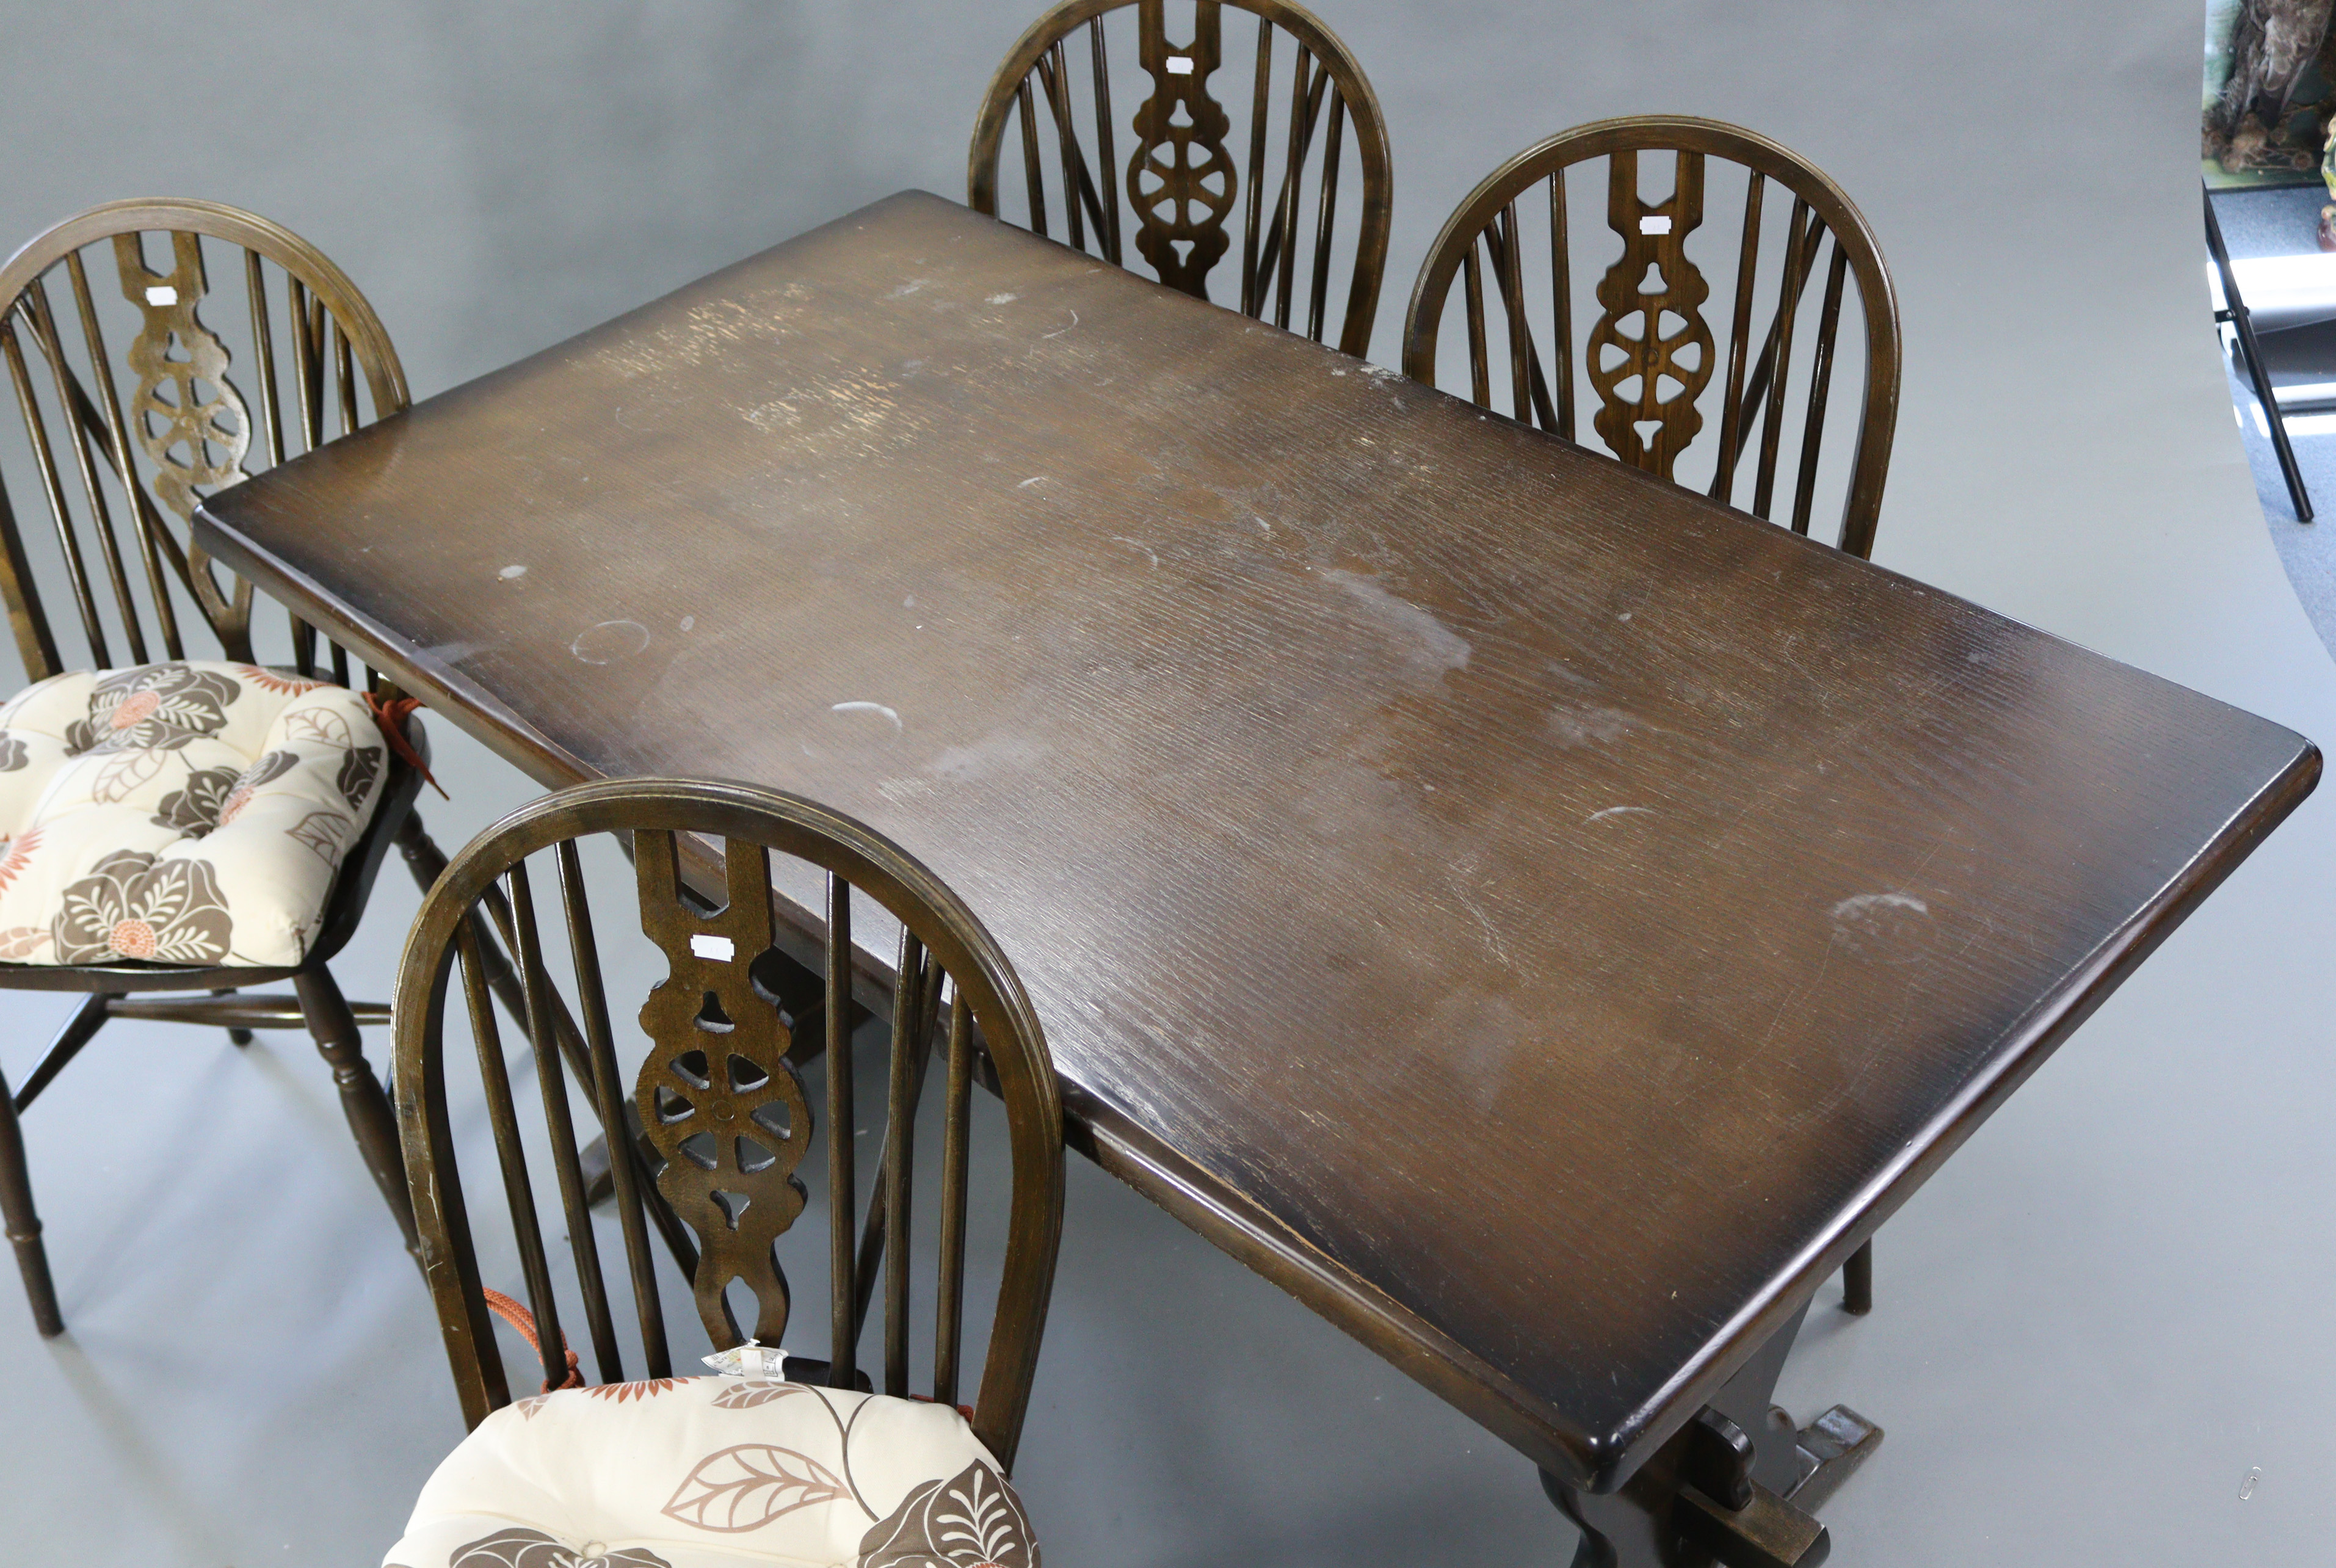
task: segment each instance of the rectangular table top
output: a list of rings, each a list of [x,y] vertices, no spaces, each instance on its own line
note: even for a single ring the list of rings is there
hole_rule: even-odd
[[[1184,1218],[1569,1481],[1611,1487],[1694,1410],[2317,781],[2318,752],[2292,732],[1719,506],[1605,458],[919,192],[891,197],[211,500],[200,539],[549,784],[644,773],[734,776],[814,796],[888,833],[957,887],[1003,943],[1037,1005],[1082,1144]]]

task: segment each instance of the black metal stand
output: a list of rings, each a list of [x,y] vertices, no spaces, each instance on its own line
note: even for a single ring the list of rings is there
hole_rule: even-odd
[[[2230,322],[2235,328],[2239,350],[2262,410],[2299,522],[2312,522],[2314,514],[2266,369],[2263,365],[2251,317],[2236,282],[2210,195],[2203,190],[2206,238],[2210,255],[2217,270],[2225,307],[2214,313],[2216,322]]]

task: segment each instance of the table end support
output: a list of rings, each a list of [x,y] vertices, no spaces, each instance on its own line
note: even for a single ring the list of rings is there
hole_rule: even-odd
[[[1589,1494],[1543,1471],[1542,1485],[1554,1505],[1582,1531],[1572,1568],[1816,1568],[1830,1555],[1831,1536],[1814,1514],[1882,1443],[1883,1430],[1846,1406],[1835,1405],[1804,1428],[1770,1398],[1806,1309],[1806,1304],[1691,1421],[1612,1494]]]
[[[1806,1510],[1821,1507],[1880,1445],[1884,1436],[1883,1429],[1844,1405],[1835,1405],[1806,1426],[1796,1430],[1791,1416],[1780,1407],[1770,1407],[1770,1428],[1780,1436],[1790,1432],[1795,1443],[1795,1461],[1801,1474],[1782,1495]]]

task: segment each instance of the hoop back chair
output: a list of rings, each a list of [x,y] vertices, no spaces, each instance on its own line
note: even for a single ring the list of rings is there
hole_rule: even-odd
[[[1406,317],[1403,368],[1409,377],[1436,384],[1440,327],[1455,278],[1463,285],[1470,395],[1481,407],[1494,407],[1494,382],[1506,381],[1511,417],[1576,439],[1576,294],[1566,176],[1578,163],[1606,160],[1605,223],[1621,248],[1596,280],[1578,361],[1595,401],[1590,424],[1612,453],[1640,469],[1671,480],[1679,453],[1717,424],[1709,495],[1736,505],[1742,470],[1750,459],[1749,511],[1768,520],[1786,462],[1794,469],[1788,526],[1806,535],[1818,487],[1846,286],[1854,278],[1863,327],[1864,378],[1837,546],[1863,558],[1872,547],[1894,429],[1900,382],[1900,333],[1893,287],[1866,219],[1832,180],[1780,144],[1740,127],[1694,118],[1647,116],[1601,121],[1557,134],[1512,158],[1484,180],[1448,219],[1418,277]],[[1738,165],[1746,175],[1723,369],[1704,309],[1713,286],[1688,252],[1688,239],[1704,225],[1707,162]],[[1675,154],[1673,189],[1657,200],[1640,191],[1648,154]],[[1768,239],[1776,205],[1763,208],[1770,180],[1792,198],[1781,236]],[[1490,273],[1497,307],[1489,336],[1485,274]],[[1788,409],[1796,372],[1802,379],[1797,422]],[[1718,394],[1717,422],[1707,419],[1708,390]],[[1530,282],[1546,255],[1547,286]],[[1487,347],[1494,334],[1505,338],[1505,355]],[[1801,336],[1814,306],[1815,331]]]
[[[1007,54],[978,112],[968,159],[968,205],[986,215],[1000,216],[1000,163],[1010,122],[1017,126],[1029,229],[1051,239],[1049,210],[1058,213],[1068,244],[1123,267],[1140,258],[1163,284],[1207,300],[1212,273],[1232,248],[1231,215],[1241,212],[1237,309],[1321,342],[1335,328],[1338,349],[1358,357],[1367,351],[1383,277],[1392,205],[1391,153],[1377,95],[1347,47],[1308,11],[1281,0],[1192,0],[1190,38],[1171,42],[1166,0],[1067,0],[1039,18]],[[1149,83],[1128,127],[1134,143],[1121,174],[1105,15],[1134,5],[1138,63]],[[1226,62],[1223,11],[1229,7],[1257,17],[1245,150],[1237,164],[1232,116],[1211,88]],[[1340,225],[1342,185],[1355,186],[1343,209],[1354,216],[1351,241]],[[1331,311],[1336,273],[1346,273],[1342,311]],[[1349,180],[1341,163],[1351,138],[1357,166]]]
[[[381,322],[348,278],[307,242],[268,220],[223,205],[134,200],[93,208],[43,233],[0,267],[0,351],[24,443],[0,451],[0,467],[31,478],[52,528],[27,534],[0,482],[0,596],[29,682],[93,669],[100,683],[144,684],[114,710],[112,722],[175,700],[164,687],[190,684],[221,701],[302,691],[311,685],[256,666],[250,583],[222,575],[189,533],[193,511],[204,495],[408,404],[404,375]],[[0,1079],[0,1200],[42,1332],[63,1330],[15,1119],[111,1017],[224,1025],[239,1046],[255,1027],[307,1027],[330,1065],[362,1153],[412,1248],[415,1244],[391,1109],[360,1048],[359,1024],[387,1022],[386,1005],[346,1002],[326,966],[353,933],[388,845],[396,841],[413,862],[435,856],[410,811],[426,763],[418,732],[353,711],[310,726],[389,743],[364,764],[384,771],[370,820],[347,845],[308,842],[316,854],[340,853],[319,920],[296,960],[265,963],[122,958],[87,962],[0,962],[0,989],[72,989],[88,997],[13,1096]],[[295,616],[287,630],[298,676],[319,677],[318,636]],[[237,809],[224,772],[209,787],[207,832]],[[25,766],[23,740],[0,731],[0,773]],[[325,645],[332,684],[351,686],[347,654]],[[31,833],[0,822],[17,851],[37,853]],[[293,995],[250,995],[248,988],[289,979]],[[0,892],[25,866],[14,853],[0,867]],[[94,794],[135,780],[156,752]],[[187,732],[165,729],[159,746],[185,746]],[[229,346],[237,320],[248,319],[249,338]],[[177,800],[196,811],[193,782]]]
[[[800,798],[739,784],[647,779],[590,784],[533,802],[484,832],[460,853],[424,901],[400,967],[394,1082],[425,1263],[465,1420],[473,1428],[511,1401],[511,1379],[494,1338],[475,1217],[502,1215],[547,1391],[570,1381],[563,1324],[580,1319],[599,1385],[672,1378],[676,1357],[659,1291],[653,1200],[662,1199],[693,1235],[674,1247],[703,1331],[717,1349],[786,1336],[795,1303],[777,1249],[810,1201],[798,1172],[825,1125],[826,1360],[789,1359],[798,1380],[842,1390],[867,1388],[859,1351],[872,1300],[881,1290],[881,1393],[957,1405],[964,1381],[972,1084],[979,1077],[1002,1099],[1010,1153],[1010,1201],[995,1308],[969,1413],[972,1434],[1010,1468],[1026,1410],[1053,1277],[1064,1197],[1059,1094],[1037,1017],[1008,962],[977,917],[926,868],[870,828]],[[637,1072],[622,1068],[579,843],[603,833],[630,843],[641,930],[667,970],[637,1015],[647,1046]],[[861,1203],[852,1027],[854,890],[900,924],[881,1138],[869,1201]],[[938,1194],[925,1187],[922,1211],[939,1235],[928,1295],[935,1334],[924,1387],[911,1388],[911,1217],[920,1212],[918,1109],[936,1056],[941,1082]],[[608,1128],[638,1111],[644,1160],[612,1166],[621,1262],[605,1272],[578,1150],[571,1093]],[[527,1003],[524,1073],[511,1068],[482,976],[475,909],[496,890],[509,901]],[[449,1079],[466,1058],[475,1066],[494,1144],[493,1197],[475,1198],[459,1164]],[[773,860],[819,886],[826,929],[811,939],[774,918]],[[782,942],[821,947],[809,990],[766,984]],[[568,1008],[560,969],[565,967],[589,1058],[574,1088],[554,1016]],[[569,1260],[556,1264],[532,1183],[539,1159],[550,1164]],[[824,1052],[824,1105],[813,1107],[796,1063]],[[466,1023],[472,1050],[448,1048],[449,1019]],[[742,1324],[732,1303],[743,1285],[754,1321]],[[544,922],[564,934],[564,955],[547,942]]]

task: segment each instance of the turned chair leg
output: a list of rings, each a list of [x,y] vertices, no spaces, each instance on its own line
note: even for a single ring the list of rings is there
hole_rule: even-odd
[[[293,980],[319,1053],[331,1066],[347,1119],[360,1152],[399,1225],[408,1251],[419,1258],[419,1243],[395,1120],[387,1094],[364,1057],[357,1022],[336,981],[327,970],[320,968],[297,974]]]
[[[5,1231],[15,1250],[36,1325],[41,1335],[50,1339],[63,1333],[64,1327],[55,1293],[31,1189],[28,1167],[12,1090],[0,1074],[0,1211],[5,1211]]]
[[[1871,1311],[1873,1305],[1873,1242],[1871,1237],[1850,1255],[1844,1266],[1844,1310],[1854,1315],[1865,1315]]]

